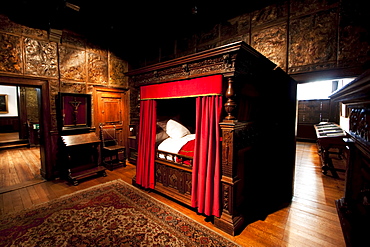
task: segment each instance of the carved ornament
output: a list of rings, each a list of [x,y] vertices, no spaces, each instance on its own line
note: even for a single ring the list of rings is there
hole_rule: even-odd
[[[58,77],[58,64],[57,51],[57,47],[56,43],[52,42],[39,41],[31,38],[24,38],[25,60],[25,74],[28,74],[37,76],[50,77],[54,77],[54,78]]]

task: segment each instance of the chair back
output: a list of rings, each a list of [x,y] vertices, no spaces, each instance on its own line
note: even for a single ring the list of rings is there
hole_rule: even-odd
[[[100,136],[102,143],[103,147],[118,145],[117,137],[116,132],[116,126],[114,125],[107,125],[101,124],[99,125],[100,131]]]

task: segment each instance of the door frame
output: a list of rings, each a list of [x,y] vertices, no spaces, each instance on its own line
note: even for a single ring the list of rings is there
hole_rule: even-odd
[[[51,129],[50,99],[49,92],[49,84],[48,80],[44,79],[32,78],[0,76],[0,85],[19,86],[23,86],[39,88],[41,92],[39,112],[40,120],[40,159],[41,163],[40,172],[41,176],[46,179],[49,180],[53,178],[52,163],[52,152]]]

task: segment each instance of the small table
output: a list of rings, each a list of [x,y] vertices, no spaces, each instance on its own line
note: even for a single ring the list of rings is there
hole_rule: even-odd
[[[330,169],[333,176],[337,178],[339,177],[336,171],[340,171],[344,172],[344,169],[339,169],[334,167],[332,160],[329,155],[334,153],[338,155],[339,158],[342,158],[343,152],[348,144],[345,140],[348,134],[338,125],[333,123],[324,122],[326,123],[321,123],[314,125],[314,127],[316,132],[318,148],[319,148],[319,154],[321,155],[322,165],[322,171],[325,176]],[[336,152],[329,151],[333,149],[336,148],[340,151]]]

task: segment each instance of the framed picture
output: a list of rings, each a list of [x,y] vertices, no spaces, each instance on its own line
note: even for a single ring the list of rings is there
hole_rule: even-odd
[[[1,113],[3,114],[8,113],[8,95],[6,94],[0,94],[0,115]]]
[[[91,128],[91,94],[63,93],[59,93],[57,102],[58,104],[58,123],[59,127],[63,130],[71,130],[76,129]]]

